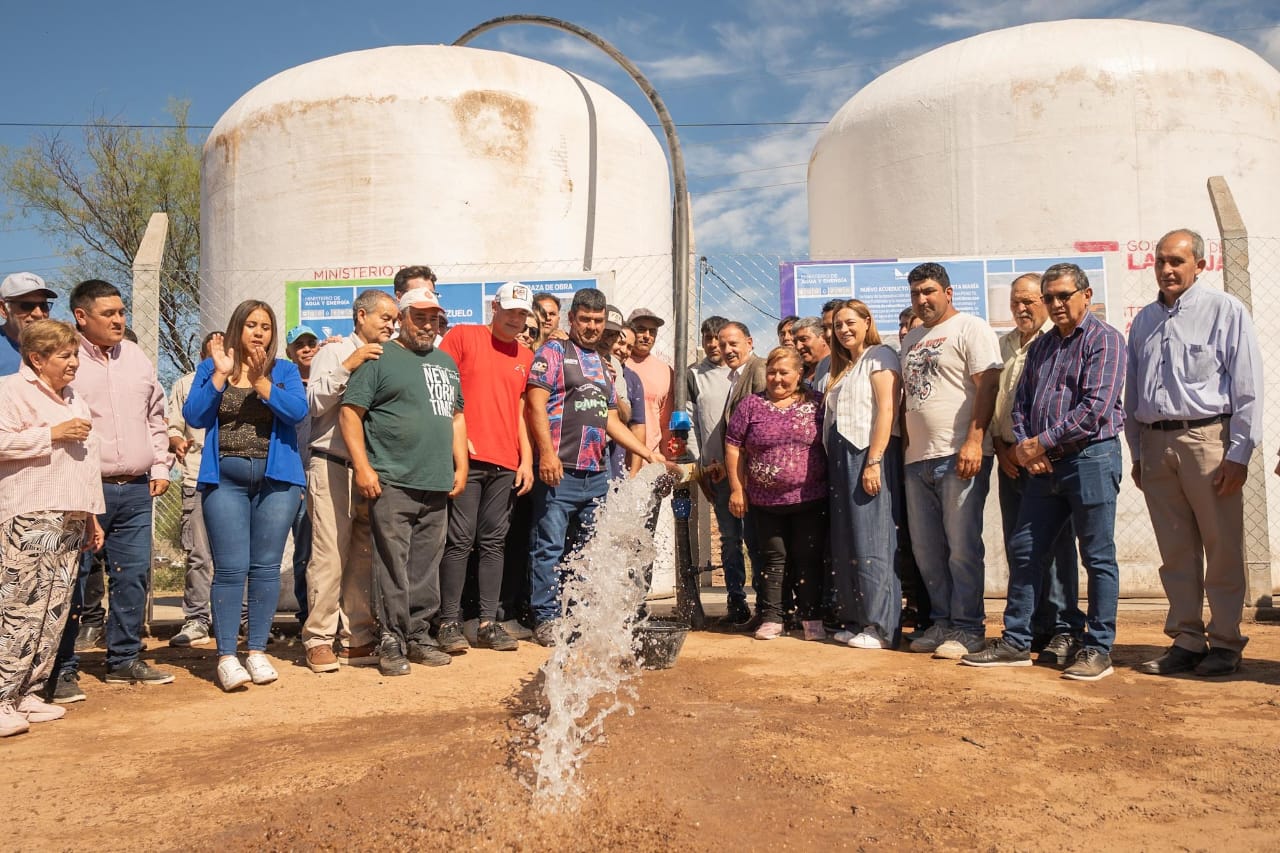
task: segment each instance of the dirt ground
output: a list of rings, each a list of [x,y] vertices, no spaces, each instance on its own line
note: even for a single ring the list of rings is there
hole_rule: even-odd
[[[1067,682],[1048,668],[979,670],[907,653],[861,651],[791,638],[766,643],[731,634],[691,634],[675,669],[643,674],[633,715],[616,714],[582,770],[589,794],[578,810],[560,814],[530,807],[516,719],[532,707],[544,650],[524,643],[516,654],[474,650],[445,667],[389,679],[366,667],[318,676],[301,666],[299,645],[272,647],[282,679],[273,685],[224,696],[211,683],[215,658],[212,649],[173,650],[153,642],[148,657],[178,673],[174,685],[153,687],[105,685],[101,652],[87,654],[82,684],[90,699],[71,707],[67,718],[0,742],[0,790],[8,818],[0,849],[290,850],[413,849],[656,849],[1275,850],[1280,819],[1280,625],[1251,625],[1245,668],[1222,680],[1142,677],[1130,668],[1165,646],[1158,612],[1122,612],[1115,676],[1094,684]]]

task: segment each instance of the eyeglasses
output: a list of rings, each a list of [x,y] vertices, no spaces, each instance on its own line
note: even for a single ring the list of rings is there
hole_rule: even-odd
[[[539,331],[539,326],[526,326],[522,334],[526,335],[530,337],[536,337]]]
[[[1067,292],[1062,292],[1054,293],[1046,292],[1042,294],[1043,302],[1048,305],[1052,305],[1056,303],[1066,304],[1077,293],[1081,292],[1080,287]]]
[[[46,300],[37,301],[15,300],[6,300],[7,304],[16,306],[19,310],[29,313],[39,308],[47,314],[50,310],[50,303]]]

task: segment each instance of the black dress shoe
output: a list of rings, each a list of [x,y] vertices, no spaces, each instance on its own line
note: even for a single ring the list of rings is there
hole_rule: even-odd
[[[1241,660],[1241,654],[1236,651],[1224,648],[1212,648],[1194,668],[1195,675],[1209,677],[1229,675],[1234,673],[1238,670]]]
[[[1152,660],[1144,662],[1137,667],[1138,671],[1146,674],[1159,675],[1169,675],[1194,670],[1207,656],[1203,653],[1192,652],[1177,646],[1173,645],[1162,655]]]

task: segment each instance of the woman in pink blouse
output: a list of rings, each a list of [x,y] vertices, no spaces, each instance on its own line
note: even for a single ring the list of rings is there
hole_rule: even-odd
[[[800,384],[804,366],[797,350],[781,346],[770,352],[766,362],[766,392],[745,398],[734,412],[726,428],[726,463],[730,484],[729,510],[740,519],[750,510],[749,522],[755,525],[764,561],[756,639],[771,640],[783,634],[782,588],[788,560],[795,569],[795,597],[806,640],[825,639],[820,610],[827,524],[827,462],[822,440],[824,412],[821,395]]]
[[[45,319],[26,327],[19,340],[23,362],[19,372],[0,381],[0,737],[26,732],[30,723],[57,720],[65,714],[65,707],[44,703],[37,694],[50,672],[66,620],[81,549],[102,547],[103,534],[95,515],[105,510],[101,481],[98,442],[92,434],[91,413],[69,386],[78,369],[79,336],[69,324]]]

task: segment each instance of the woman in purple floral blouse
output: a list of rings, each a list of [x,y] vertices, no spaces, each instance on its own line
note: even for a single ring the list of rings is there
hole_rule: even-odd
[[[827,521],[827,462],[822,440],[824,413],[821,395],[802,385],[803,364],[799,353],[792,347],[779,347],[768,353],[765,393],[744,399],[731,417],[726,430],[726,466],[730,482],[730,512],[756,526],[764,561],[759,607],[760,625],[754,636],[761,640],[773,639],[783,634],[782,587],[788,558],[794,567],[797,609],[807,640],[825,639],[820,613]]]

